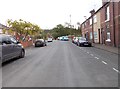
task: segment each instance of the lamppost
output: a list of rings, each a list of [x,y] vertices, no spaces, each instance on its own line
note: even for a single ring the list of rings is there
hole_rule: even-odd
[[[71,21],[71,14],[69,15],[70,19],[70,24],[69,22],[70,30],[70,36],[72,32],[71,29],[72,28]]]
[[[69,16],[70,19],[69,26],[71,30],[71,13]]]

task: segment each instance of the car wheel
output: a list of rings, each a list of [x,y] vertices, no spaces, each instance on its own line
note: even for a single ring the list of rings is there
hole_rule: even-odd
[[[81,47],[81,44],[78,45]]]
[[[44,45],[47,46],[47,44]]]
[[[36,43],[35,46],[36,47],[37,47]]]
[[[25,52],[26,51],[22,50],[21,49],[20,58],[24,58],[25,54]]]
[[[78,43],[75,44],[78,46]]]
[[[90,47],[92,47],[91,43],[89,46]]]

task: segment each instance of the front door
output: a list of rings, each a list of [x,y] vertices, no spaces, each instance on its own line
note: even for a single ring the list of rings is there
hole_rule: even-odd
[[[105,38],[104,33],[104,29],[102,27],[101,32],[101,34],[102,44],[105,44]]]

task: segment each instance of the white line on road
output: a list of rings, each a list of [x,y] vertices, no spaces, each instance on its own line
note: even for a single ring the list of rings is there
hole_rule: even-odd
[[[103,61],[101,62],[107,65],[107,62]]]
[[[115,68],[112,69],[114,70],[119,73],[120,73],[120,71],[119,71]]]
[[[91,54],[89,55],[93,56],[95,55]]]
[[[98,59],[100,58],[96,57],[94,58]]]

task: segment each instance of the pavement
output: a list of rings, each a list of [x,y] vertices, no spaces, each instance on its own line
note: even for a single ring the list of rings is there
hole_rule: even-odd
[[[120,52],[119,52],[117,47],[109,46],[108,46],[104,44],[100,44],[94,43],[93,46],[100,49],[111,52],[116,54],[120,54]]]
[[[26,49],[26,54],[25,58],[20,59],[12,61],[8,63],[2,67],[2,79],[3,77],[2,86],[5,87],[117,87],[118,85],[118,71],[119,73],[118,66],[118,59],[117,54],[103,50],[93,47],[79,47],[74,44],[70,42],[64,41],[53,41],[55,42],[48,43],[47,46],[43,47],[36,47],[38,48],[32,47]]]

